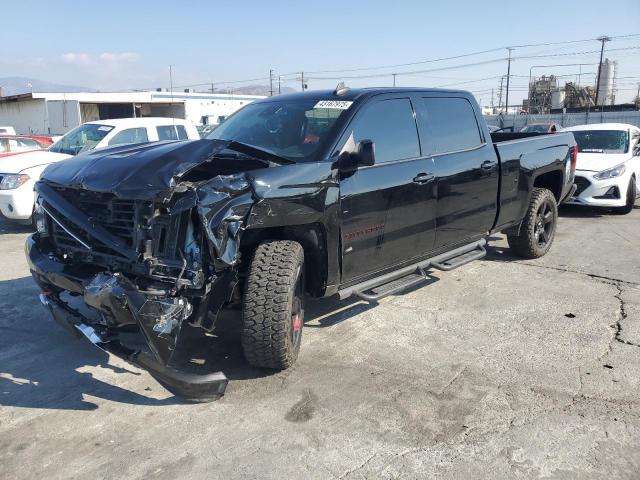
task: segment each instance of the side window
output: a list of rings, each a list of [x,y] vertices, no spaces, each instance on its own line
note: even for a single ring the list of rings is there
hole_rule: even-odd
[[[40,144],[38,144],[35,140],[31,139],[18,139],[17,142],[19,147],[27,148],[32,149],[36,148],[40,148]]]
[[[108,143],[110,146],[115,145],[130,144],[134,144],[148,142],[148,137],[146,128],[143,127],[139,128],[132,128],[123,130],[115,135]]]
[[[175,127],[172,125],[168,125],[166,126],[160,126],[156,127],[158,135],[160,141],[167,140],[178,140]]]
[[[468,149],[479,146],[482,142],[474,110],[469,101],[463,98],[422,98],[417,105],[418,122],[421,140],[426,153],[443,153]]]
[[[157,129],[159,140],[186,140],[189,138],[186,129],[183,125],[169,125],[165,126],[158,126]]]
[[[177,125],[175,126],[177,133],[177,138],[181,140],[187,140],[188,138],[188,136],[185,127],[182,125]]]
[[[375,147],[376,163],[382,163],[396,160],[416,157],[420,155],[419,142],[411,104],[408,99],[391,99],[377,102],[367,107],[354,121],[352,128],[353,139],[356,144],[360,141],[366,139],[373,140]]]

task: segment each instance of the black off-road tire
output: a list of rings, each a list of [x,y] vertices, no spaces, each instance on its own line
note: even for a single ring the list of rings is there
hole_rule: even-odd
[[[250,265],[243,300],[241,341],[245,357],[250,364],[257,367],[281,370],[287,369],[296,361],[300,347],[304,317],[303,299],[304,295],[304,253],[301,245],[293,241],[265,241],[257,247]]]
[[[520,227],[519,235],[507,235],[507,241],[512,251],[518,256],[530,259],[538,258],[546,254],[554,240],[557,223],[558,213],[558,208],[556,198],[550,190],[542,188],[533,188],[529,205],[525,216]]]
[[[612,210],[616,213],[623,215],[630,213],[633,209],[635,204],[636,198],[636,181],[634,177],[631,177],[628,188],[627,193],[625,206],[621,207],[617,207]]]

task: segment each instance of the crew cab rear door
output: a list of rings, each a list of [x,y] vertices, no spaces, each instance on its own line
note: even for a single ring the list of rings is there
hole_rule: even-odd
[[[339,145],[356,145],[360,140],[371,139],[375,146],[375,164],[371,166],[360,166],[353,174],[340,178],[342,249],[342,283],[357,279],[409,260],[431,249],[435,238],[434,227],[435,204],[432,160],[421,155],[414,111],[409,96],[395,95],[380,95],[368,100],[356,114],[348,126]]]
[[[484,234],[492,228],[496,217],[499,182],[499,170],[498,159],[490,139],[486,139],[484,130],[480,129],[478,118],[479,113],[471,102],[462,95],[447,92],[443,93],[415,94],[414,100],[423,152],[432,156],[434,164],[435,185],[437,200],[436,231],[435,248],[453,245]]]

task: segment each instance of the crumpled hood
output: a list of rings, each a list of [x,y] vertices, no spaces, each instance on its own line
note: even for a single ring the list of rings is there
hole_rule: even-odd
[[[65,187],[86,189],[91,191],[113,193],[123,198],[136,199],[167,198],[178,180],[186,173],[195,167],[213,159],[214,155],[225,149],[231,142],[227,141],[202,139],[194,141],[173,141],[121,146],[94,150],[81,154],[67,161],[47,167],[40,179],[45,182]]]
[[[66,154],[50,152],[45,150],[38,150],[40,151],[27,152],[0,158],[0,173],[12,173],[16,174],[26,169],[48,164],[70,158],[72,157]]]
[[[597,172],[614,167],[624,162],[630,158],[630,154],[616,154],[594,153],[579,152],[577,156],[577,162],[576,169],[579,170],[593,171]]]

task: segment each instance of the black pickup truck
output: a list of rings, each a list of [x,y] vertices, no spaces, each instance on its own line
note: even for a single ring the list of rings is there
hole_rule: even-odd
[[[286,370],[297,359],[303,327],[305,297],[354,296],[371,302],[426,281],[429,269],[449,270],[484,256],[487,235],[505,231],[513,252],[528,259],[545,255],[554,240],[558,205],[571,191],[575,165],[575,143],[572,134],[536,135],[517,133],[494,134],[493,140],[472,94],[462,91],[422,89],[339,89],[333,90],[279,96],[253,102],[230,117],[205,139],[123,146],[88,152],[48,167],[37,185],[36,232],[27,239],[26,252],[32,274],[42,291],[40,299],[60,323],[104,349],[148,370],[165,388],[189,400],[206,400],[222,395],[228,381],[222,372],[194,373],[171,363],[187,325],[211,332],[222,309],[241,309],[241,341],[247,361],[254,366]]]

